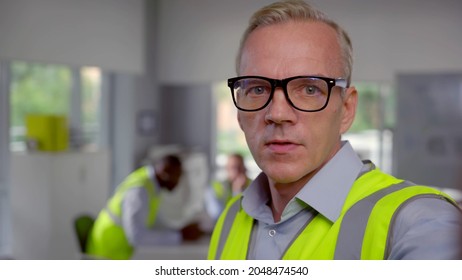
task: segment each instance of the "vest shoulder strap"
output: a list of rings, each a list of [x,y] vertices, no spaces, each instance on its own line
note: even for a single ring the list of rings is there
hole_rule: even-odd
[[[225,217],[222,228],[221,229],[218,244],[215,255],[215,259],[220,259],[220,257],[222,253],[232,226],[237,215],[241,207],[241,203],[242,197],[240,194],[236,199],[233,200],[227,208],[227,210],[225,213]]]
[[[436,189],[422,186],[418,186],[407,180],[402,182],[380,190],[356,202],[345,214],[342,220],[337,241],[335,252],[334,259],[348,260],[355,259],[386,259],[388,250],[389,240],[391,235],[390,230],[393,226],[392,221],[398,212],[402,205],[411,199],[429,195],[433,196],[442,197],[453,203],[450,199]],[[386,211],[386,213],[380,213],[379,201],[390,195],[394,194],[398,195],[398,192],[402,192],[397,197],[392,199],[393,211]],[[385,231],[376,228],[386,225]],[[373,242],[367,242],[373,234]],[[386,219],[387,223],[379,222]],[[368,246],[372,248],[364,248]],[[406,189],[405,193],[402,191]]]
[[[395,191],[406,187],[410,185],[407,181],[394,185],[376,192],[361,200],[354,204],[345,214],[342,221],[337,241],[334,259],[345,260],[360,259],[363,239],[368,220],[373,208],[378,201],[385,196]]]

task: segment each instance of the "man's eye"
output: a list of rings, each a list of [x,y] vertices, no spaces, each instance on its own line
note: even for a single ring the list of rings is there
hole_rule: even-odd
[[[252,94],[256,94],[259,95],[265,93],[265,88],[260,86],[258,87],[254,87],[251,91],[250,93]]]
[[[305,93],[308,95],[315,95],[319,93],[321,91],[315,86],[309,85],[305,87]]]
[[[250,87],[244,91],[247,96],[258,96],[263,95],[267,93],[268,93],[268,89],[266,87],[262,86],[252,86],[254,87]]]

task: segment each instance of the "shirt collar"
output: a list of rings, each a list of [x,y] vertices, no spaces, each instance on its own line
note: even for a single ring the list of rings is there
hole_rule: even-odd
[[[327,162],[325,166],[304,186],[296,196],[299,199],[303,201],[324,216],[333,222],[339,217],[347,196],[358,175],[362,171],[363,164],[356,153],[353,149],[348,141],[344,141],[342,147],[331,160]]]
[[[283,214],[282,220],[285,220],[283,216],[290,216],[304,207],[302,204],[306,204],[333,222],[339,217],[345,200],[348,193],[358,175],[361,171],[363,164],[353,149],[348,141],[343,141],[341,149],[336,153],[332,159],[327,162],[299,192],[295,197],[287,206]],[[270,198],[268,187],[268,181],[265,173],[261,173],[243,193],[242,206],[247,213],[256,219],[263,220],[268,222],[274,220],[267,204]]]
[[[242,207],[249,215],[258,220],[263,221],[267,223],[272,223],[273,219],[271,210],[268,205],[267,205],[270,199],[270,195],[268,185],[268,181],[267,177],[264,173],[260,173],[254,180],[250,185],[250,186],[243,191]]]

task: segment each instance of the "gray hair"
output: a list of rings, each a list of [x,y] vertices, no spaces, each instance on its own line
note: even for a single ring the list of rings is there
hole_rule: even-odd
[[[236,61],[236,71],[239,73],[241,59],[244,45],[251,32],[261,26],[265,26],[292,21],[315,21],[322,22],[332,27],[337,34],[338,41],[342,51],[343,65],[343,71],[349,85],[351,78],[353,58],[352,44],[348,34],[345,30],[332,20],[328,18],[326,14],[316,9],[304,1],[298,0],[288,0],[286,1],[276,2],[262,8],[254,13],[250,19],[249,24],[242,37]]]

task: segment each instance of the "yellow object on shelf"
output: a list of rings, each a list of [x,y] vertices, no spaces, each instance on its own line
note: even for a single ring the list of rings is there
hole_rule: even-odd
[[[67,117],[62,115],[38,115],[32,114],[26,116],[26,136],[28,140],[37,142],[37,149],[40,151],[63,151],[68,149],[69,133]]]

